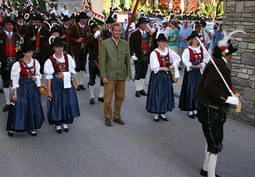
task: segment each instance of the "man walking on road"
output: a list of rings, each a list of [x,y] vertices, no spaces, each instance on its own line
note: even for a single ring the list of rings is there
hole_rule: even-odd
[[[120,116],[121,106],[124,100],[125,90],[125,82],[130,80],[131,74],[130,61],[130,57],[128,43],[120,38],[121,32],[121,25],[118,23],[114,23],[112,26],[112,37],[107,39],[103,41],[100,47],[99,63],[100,65],[100,75],[103,81],[104,85],[104,109],[105,125],[109,127],[111,126],[112,110],[111,104],[113,95],[114,92],[115,94],[113,122],[123,125],[126,123],[122,120]]]

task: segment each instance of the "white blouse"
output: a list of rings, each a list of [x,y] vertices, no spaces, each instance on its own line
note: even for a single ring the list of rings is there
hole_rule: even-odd
[[[47,59],[44,65],[44,73],[47,81],[48,80],[49,80],[53,78],[53,75],[55,71],[52,63],[50,59]],[[69,65],[68,71],[73,74],[77,73],[75,71],[75,67],[76,67],[74,59],[69,55],[67,55],[68,57],[68,67]],[[61,63],[65,63],[64,55],[63,54],[61,58],[56,58],[56,57],[54,53],[53,57],[57,59],[58,62]]]
[[[158,49],[154,49],[157,51],[163,56],[166,56],[168,53],[170,57],[170,63],[173,63],[175,73],[174,73],[176,78],[179,78],[180,76],[178,68],[179,64],[179,63],[181,60],[180,56],[175,52],[167,47],[166,47],[164,52],[163,52]],[[151,69],[155,74],[159,71],[160,67],[160,63],[159,63],[157,55],[155,51],[152,51],[150,55],[150,65]]]
[[[18,61],[14,63],[11,70],[11,77],[12,85],[12,89],[20,87],[19,86],[20,73],[21,69],[19,61]],[[36,82],[35,80],[37,87],[41,86],[41,78],[40,69],[40,65],[38,61],[34,59],[31,59],[30,63],[27,64],[28,67],[33,67],[34,63],[35,60],[35,66],[36,72],[35,74],[36,78]]]
[[[197,53],[201,53],[201,50],[200,46],[194,48],[194,47],[189,46],[189,47],[184,50],[182,56],[182,60],[184,64],[186,67],[186,69],[188,72],[192,70],[191,65],[192,67],[192,63],[190,61],[190,55],[189,48],[193,50]],[[200,69],[201,74],[202,74],[206,65],[209,61],[209,57],[207,52],[203,51],[203,58],[201,63],[202,67]]]

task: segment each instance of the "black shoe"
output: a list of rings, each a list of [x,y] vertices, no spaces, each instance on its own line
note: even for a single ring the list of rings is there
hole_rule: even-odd
[[[135,96],[137,97],[141,97],[141,95],[140,91],[136,91]]]
[[[200,173],[201,176],[203,176],[207,177],[208,175],[207,171],[203,170],[203,168],[201,168]],[[215,174],[216,177],[221,177],[217,174]]]
[[[145,96],[147,96],[147,93],[143,90],[141,90],[140,93],[140,95]]]
[[[105,126],[110,127],[112,126],[111,119],[106,118],[105,121]]]
[[[62,127],[60,125],[60,128],[57,128],[57,126],[55,126],[55,129],[57,133],[62,134]]]
[[[10,107],[9,103],[8,105],[7,103],[2,110],[4,112],[5,112],[9,111]]]
[[[13,137],[14,133],[13,131],[8,131],[8,135],[9,137]]]
[[[191,110],[190,112],[187,113],[189,114],[187,114],[189,118],[194,119],[195,119],[195,116]],[[189,113],[192,112],[192,114]]]
[[[28,135],[29,134],[32,136],[37,136],[37,132],[33,130],[34,131],[28,131]]]
[[[86,90],[86,89],[83,85],[79,85],[81,91],[82,90]]]
[[[1,87],[0,89],[0,93],[4,93],[3,89]]]
[[[114,122],[121,125],[125,125],[125,123],[122,119],[118,118],[119,119],[113,119]]]
[[[165,121],[169,121],[167,117],[164,115],[159,115],[160,118]]]
[[[154,116],[153,121],[158,122],[159,122],[159,118],[155,118]]]
[[[95,98],[93,96],[91,99],[90,97],[89,103],[91,104],[95,104]]]
[[[63,128],[64,132],[68,133],[69,132],[69,128],[64,128],[64,130]]]
[[[104,97],[98,97],[98,101],[100,102],[104,102]]]

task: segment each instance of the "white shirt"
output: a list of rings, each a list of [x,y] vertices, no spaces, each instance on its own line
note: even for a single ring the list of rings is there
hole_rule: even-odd
[[[46,79],[47,80],[49,80],[53,78],[53,75],[55,72],[53,65],[50,59],[47,59],[44,65],[44,71]],[[74,74],[76,73],[75,70],[75,66],[76,68],[75,62],[71,56],[70,55],[66,55],[68,56],[68,63],[69,69],[68,67],[68,72],[72,72],[70,73]],[[64,55],[63,54],[61,58],[56,58],[56,57],[54,53],[53,57],[57,59],[58,62],[61,63],[65,63]]]
[[[168,38],[172,30],[168,25],[167,27],[162,29],[163,33],[164,33],[166,38]]]
[[[21,69],[19,61],[18,61],[14,63],[11,70],[11,77],[12,85],[12,89],[17,88],[19,88],[19,84],[20,74]],[[40,69],[40,65],[38,61],[34,59],[31,59],[30,63],[27,64],[28,67],[33,67],[34,63],[35,60],[35,66],[36,72],[35,74],[36,78],[36,82],[35,80],[37,87],[41,86],[41,78]]]
[[[194,47],[189,46],[189,47],[184,50],[182,56],[182,60],[186,68],[186,69],[188,72],[192,70],[191,65],[192,67],[192,63],[190,61],[190,55],[189,48],[195,51],[195,53],[200,53],[201,51],[201,50],[200,46],[194,48]],[[200,68],[200,70],[201,74],[202,74],[206,65],[209,61],[209,57],[207,53],[208,52],[203,51],[203,58],[201,64],[202,64],[202,68]]]
[[[170,63],[173,63],[175,71],[174,75],[175,75],[176,78],[179,78],[180,76],[178,68],[179,64],[179,63],[181,60],[180,56],[175,52],[167,47],[166,47],[164,52],[160,51],[158,48],[151,52],[150,57],[150,65],[151,69],[155,74],[159,71],[160,67],[160,63],[159,63],[157,55],[155,51],[155,50],[159,52],[162,56],[166,56],[168,53],[170,57]]]

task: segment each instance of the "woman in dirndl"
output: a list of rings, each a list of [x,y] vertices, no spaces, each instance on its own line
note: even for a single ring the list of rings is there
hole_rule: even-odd
[[[147,111],[154,114],[153,120],[158,122],[160,117],[163,121],[168,121],[166,114],[167,112],[172,110],[175,106],[174,96],[173,91],[173,86],[172,76],[173,74],[176,78],[180,77],[178,68],[180,60],[181,60],[178,54],[176,54],[173,50],[169,49],[167,43],[167,39],[163,33],[159,33],[156,39],[158,47],[151,52],[150,59],[150,66],[152,71],[150,77],[148,92],[146,107]]]
[[[192,118],[193,119],[197,116],[198,112],[197,113],[198,105],[198,101],[193,98],[199,82],[201,76],[207,63],[209,62],[209,57],[207,54],[199,44],[197,37],[199,37],[196,32],[192,32],[192,33],[188,38],[189,44],[188,48],[185,49],[182,55],[182,60],[185,66],[185,68],[182,86],[181,91],[179,104],[179,108],[183,111],[188,111],[188,117]]]
[[[75,88],[73,87],[72,77],[75,73],[75,63],[73,59],[70,55],[63,53],[64,43],[61,38],[55,38],[52,45],[54,50],[54,54],[48,59],[46,61],[44,65],[44,72],[46,76],[47,84],[47,94],[48,98],[47,107],[47,115],[49,124],[54,125],[57,133],[61,134],[63,129],[67,133],[69,130],[68,124],[73,123],[73,118],[80,116],[79,106]]]
[[[29,44],[25,44],[22,48],[23,57],[13,64],[11,71],[12,91],[12,101],[11,108],[8,115],[7,127],[8,135],[13,136],[15,132],[28,132],[32,137],[37,135],[36,129],[40,129],[42,124],[44,121],[44,116],[42,107],[41,102],[41,96],[38,88],[41,86],[41,82],[40,65],[38,61],[32,58],[33,54],[32,50],[32,46]]]

